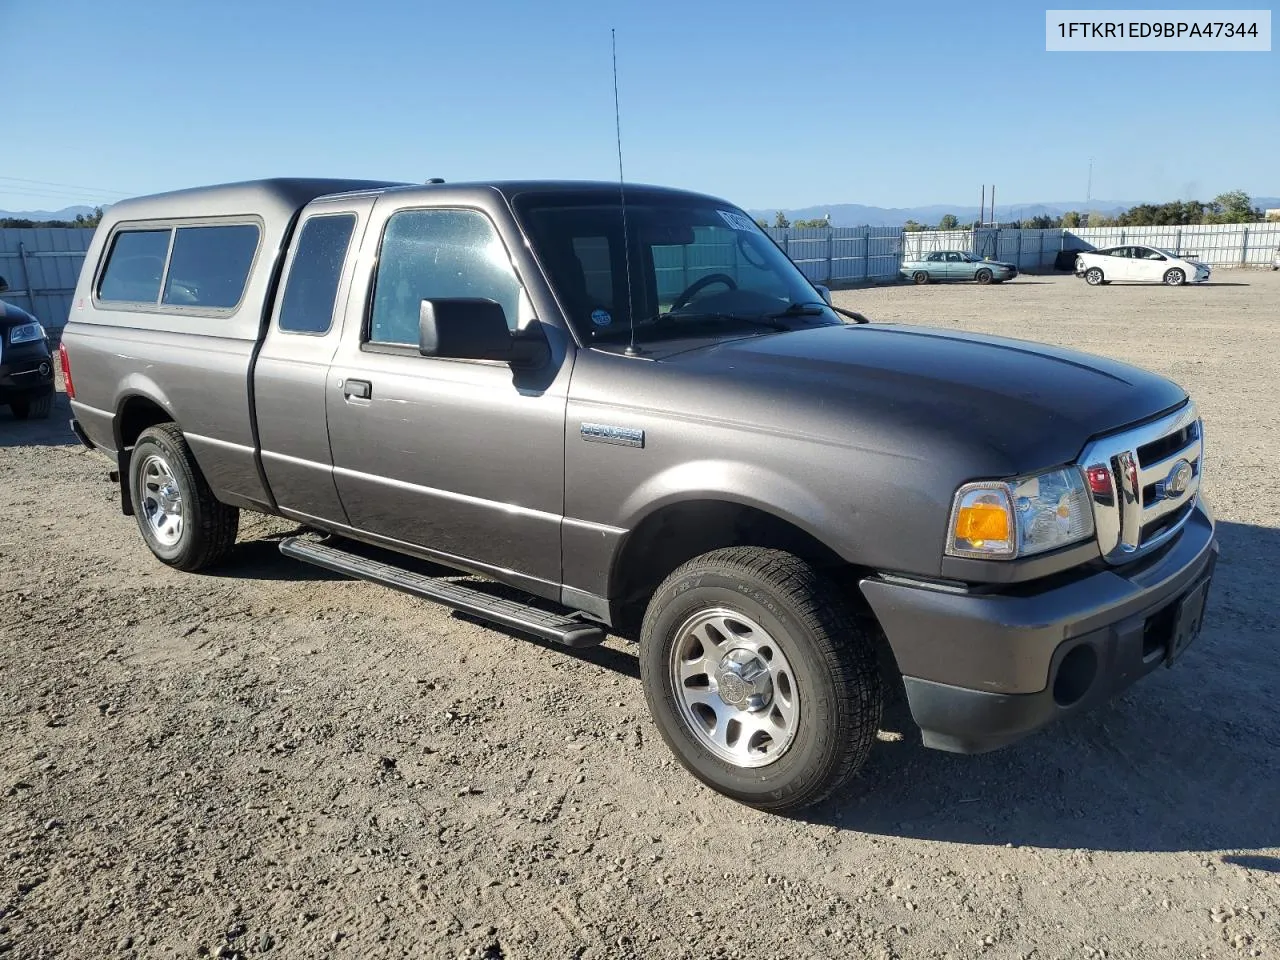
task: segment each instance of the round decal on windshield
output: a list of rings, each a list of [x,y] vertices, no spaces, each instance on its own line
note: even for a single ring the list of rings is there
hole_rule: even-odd
[[[612,319],[610,313],[603,309],[595,309],[591,314],[591,319],[594,325],[603,327],[611,325]]]

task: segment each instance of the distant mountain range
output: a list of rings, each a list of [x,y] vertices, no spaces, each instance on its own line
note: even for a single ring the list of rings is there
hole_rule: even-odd
[[[906,208],[887,208],[845,203],[782,210],[789,220],[820,219],[830,214],[832,226],[842,227],[859,226],[900,226],[910,219],[923,224],[935,224],[947,213],[953,214],[963,223],[972,222],[980,214],[977,206],[959,204],[955,205],[937,204]],[[1042,216],[1058,217],[1070,211],[1111,215],[1149,201],[1094,201],[1045,202],[996,206],[997,220],[1007,222]],[[1280,207],[1280,198],[1272,197],[1253,197],[1254,206],[1264,209]],[[777,210],[758,209],[750,210],[752,216],[772,224]],[[990,217],[989,207],[985,216]]]
[[[0,210],[0,218],[27,219],[37,221],[59,220],[72,221],[78,215],[90,216],[93,212],[95,207],[83,205],[76,205],[63,208],[56,211],[43,210],[11,211]],[[104,208],[108,205],[104,204]]]

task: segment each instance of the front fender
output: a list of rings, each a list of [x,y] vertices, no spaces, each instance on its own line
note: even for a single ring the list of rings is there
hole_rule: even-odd
[[[650,477],[634,489],[621,506],[622,527],[633,531],[649,516],[672,504],[702,500],[717,500],[751,507],[787,521],[844,556],[837,544],[828,541],[830,533],[841,528],[841,519],[833,509],[791,478],[759,465],[720,459],[705,459],[676,464]]]

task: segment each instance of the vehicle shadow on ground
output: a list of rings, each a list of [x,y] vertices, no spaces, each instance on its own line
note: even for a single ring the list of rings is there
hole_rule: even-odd
[[[805,819],[859,832],[962,843],[1135,851],[1246,850],[1280,847],[1280,820],[1275,811],[1280,793],[1280,729],[1273,692],[1280,687],[1280,661],[1272,655],[1278,634],[1270,611],[1274,570],[1280,567],[1280,529],[1220,522],[1222,549],[1203,635],[1171,670],[1157,670],[1115,701],[1060,722],[1009,748],[977,756],[960,756],[925,749],[903,701],[887,709],[883,729],[900,738],[877,744],[867,765],[844,795],[815,808]],[[1254,869],[1280,870],[1280,858],[1238,857],[1239,865]]]
[[[214,568],[202,572],[209,576],[242,579],[253,579],[283,582],[318,582],[348,579],[341,574],[282,555],[279,551],[279,542],[285,537],[306,532],[303,528],[286,533],[237,543],[225,562]]]
[[[71,415],[69,403],[64,393],[59,392],[55,396],[53,411],[48,419],[17,420],[7,404],[0,403],[0,447],[41,447],[79,445],[79,441],[71,430],[69,424]]]

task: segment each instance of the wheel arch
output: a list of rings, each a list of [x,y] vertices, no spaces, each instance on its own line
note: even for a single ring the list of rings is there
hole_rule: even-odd
[[[785,512],[726,493],[704,493],[660,503],[638,520],[614,552],[609,573],[608,589],[614,621],[624,632],[637,626],[645,604],[659,584],[676,568],[691,559],[722,547],[750,546],[783,550],[808,560],[837,578],[849,576],[854,584],[860,569],[802,520]],[[849,596],[856,603],[861,595],[855,588]]]
[[[117,478],[119,482],[122,512],[130,517],[134,513],[128,477],[133,448],[142,432],[148,428],[164,422],[178,422],[162,391],[149,381],[128,384],[117,400],[113,420],[113,432],[116,446]]]

